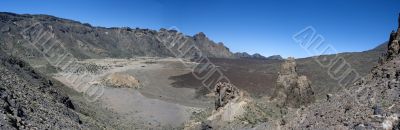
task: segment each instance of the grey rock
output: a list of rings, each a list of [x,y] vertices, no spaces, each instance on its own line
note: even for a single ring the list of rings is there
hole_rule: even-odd
[[[236,56],[234,57],[239,58],[251,58],[251,55],[246,52],[238,52],[233,54]]]
[[[296,63],[294,58],[289,57],[281,66],[281,68],[278,76],[277,83],[274,96],[273,97],[283,101],[283,105],[289,107],[293,107],[298,108],[302,106],[305,106],[315,101],[315,95],[311,85],[311,82],[306,78],[308,77],[301,75],[300,77],[297,73],[296,68]]]
[[[382,107],[378,104],[372,107],[374,108],[371,109],[375,110],[373,112],[374,115],[382,115],[383,114]]]
[[[283,60],[282,56],[278,55],[273,55],[268,57],[265,59],[278,60]]]
[[[389,60],[393,59],[394,57],[399,55],[400,51],[400,15],[399,18],[399,27],[396,33],[394,30],[393,30],[390,35],[387,54],[386,59]]]
[[[215,103],[215,108],[217,109],[223,107],[232,100],[240,96],[239,90],[232,84],[224,82],[220,82],[216,84],[215,89],[216,98]]]
[[[264,56],[258,53],[256,53],[252,55],[251,55],[246,52],[237,52],[233,54],[235,58],[242,58],[255,59],[270,60],[283,60],[283,58],[279,55],[274,55],[267,57]]]
[[[371,70],[371,73],[365,76],[363,80],[359,81],[353,85],[339,90],[336,94],[331,97],[329,102],[319,102],[309,105],[306,109],[297,111],[287,115],[288,123],[282,126],[285,129],[398,129],[399,124],[400,102],[400,88],[393,84],[399,84],[399,79],[395,76],[399,69],[400,57],[397,52],[399,51],[397,44],[399,29],[396,33],[391,33],[388,49],[388,55],[386,55],[385,60]]]
[[[0,43],[2,49],[8,46],[14,45],[17,39],[21,39],[21,44],[17,46],[13,46],[14,50],[21,57],[29,57],[27,56],[39,57],[41,52],[28,46],[41,35],[45,35],[41,41],[50,37],[50,35],[54,35],[53,39],[43,44],[47,44],[47,47],[53,44],[55,45],[50,52],[55,53],[52,55],[62,55],[62,51],[55,51],[58,49],[64,49],[71,53],[78,59],[95,58],[104,58],[108,57],[117,58],[128,58],[138,56],[155,56],[160,57],[181,56],[179,55],[175,55],[176,51],[172,52],[166,47],[171,41],[166,44],[159,39],[160,35],[166,35],[170,36],[181,35],[185,40],[180,40],[177,45],[187,44],[188,45],[194,45],[198,47],[202,53],[202,56],[221,58],[233,58],[233,54],[222,44],[218,44],[208,39],[204,33],[199,33],[192,37],[183,35],[174,30],[161,29],[158,31],[147,29],[133,29],[128,27],[122,28],[115,28],[93,27],[89,24],[85,24],[75,21],[55,17],[47,15],[30,15],[26,14],[22,15],[10,13],[0,13],[0,28],[4,28],[0,31],[9,31],[10,35],[5,33],[0,34]],[[45,50],[46,48],[42,46],[37,46],[39,50]],[[22,40],[24,36],[26,40]],[[178,41],[176,38],[174,40]]]
[[[52,83],[50,84],[48,79],[35,72],[27,63],[12,57],[7,56],[4,52],[0,51],[0,119],[0,129],[81,129],[85,127],[81,125],[81,119],[74,110],[74,105],[69,98],[60,90],[56,88]]]

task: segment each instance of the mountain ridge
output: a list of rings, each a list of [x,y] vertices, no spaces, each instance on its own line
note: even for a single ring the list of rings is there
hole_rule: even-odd
[[[14,37],[22,37],[20,32],[35,24],[40,24],[40,26],[34,26],[35,30],[42,29],[56,36],[54,39],[59,41],[63,46],[71,51],[76,57],[85,59],[88,58],[100,58],[109,57],[122,58],[138,56],[152,56],[165,57],[174,56],[161,42],[156,39],[161,31],[172,34],[170,35],[178,34],[179,32],[172,30],[160,29],[159,31],[148,29],[141,29],[137,28],[133,29],[128,27],[118,28],[113,27],[109,28],[101,27],[94,27],[89,24],[67,19],[60,18],[49,15],[33,15],[25,14],[21,15],[7,12],[0,12],[1,29],[3,40],[1,40],[0,41],[4,44],[11,44],[7,42],[18,42],[16,41],[8,41],[3,39],[13,40],[10,35]],[[188,43],[197,45],[204,55],[209,57],[230,58],[234,58],[232,53],[227,47],[220,43],[216,43],[207,38],[204,33],[201,32],[193,36],[182,36],[188,39]],[[25,37],[35,33],[27,29]],[[23,48],[23,47],[16,51],[30,50],[28,48]]]
[[[135,56],[158,56],[163,57],[174,56],[164,48],[160,42],[154,39],[158,33],[162,32],[175,33],[180,33],[175,30],[170,30],[163,28],[156,30],[144,28],[116,27],[110,27],[92,26],[91,24],[65,18],[62,18],[45,14],[19,14],[8,12],[0,12],[1,21],[8,27],[5,29],[3,28],[1,32],[12,32],[13,28],[8,26],[10,19],[12,24],[29,19],[34,20],[41,24],[48,24],[51,26],[55,26],[55,22],[62,23],[57,25],[63,28],[54,28],[59,30],[63,33],[83,33],[96,36],[95,38],[87,41],[83,40],[74,36],[74,38],[87,44],[95,44],[96,37],[105,36],[102,34],[111,34],[117,30],[117,35],[126,35],[122,33],[128,33],[128,35],[142,36],[146,35],[150,35],[150,37],[146,37],[144,41],[132,40],[133,37],[127,37],[131,45],[126,45],[127,43],[122,43],[124,46],[117,49],[122,49],[121,54],[112,53],[118,50],[109,46],[96,48],[96,50],[107,50],[112,51],[105,55],[91,54],[84,54],[78,53],[77,57],[87,58],[100,57],[119,57],[124,58],[124,55]],[[234,53],[230,51],[230,49],[221,42],[216,42],[210,39],[202,32],[198,32],[192,36],[181,34],[192,44],[196,44],[205,56],[213,58],[241,58],[264,59],[275,59],[282,60],[283,58],[279,55],[274,55],[266,57],[258,53],[247,56],[245,52],[238,52]],[[68,44],[80,44],[76,40],[75,43],[70,39],[57,39]],[[118,44],[123,41],[112,40],[108,39],[100,39]],[[146,45],[147,47],[136,49],[132,49],[134,47],[139,45]],[[78,27],[80,28],[68,27],[64,26],[61,24],[67,24]],[[51,31],[56,34],[56,36],[62,37],[57,30]],[[72,48],[74,51],[83,49],[76,48]],[[99,43],[102,44],[111,44],[109,43]],[[85,36],[89,38],[93,36]],[[119,36],[115,36],[115,37],[120,38]],[[125,49],[130,49],[132,50],[124,50]],[[31,20],[30,23],[34,23]],[[150,44],[156,44],[154,45],[148,45]],[[91,51],[90,49],[85,51]]]

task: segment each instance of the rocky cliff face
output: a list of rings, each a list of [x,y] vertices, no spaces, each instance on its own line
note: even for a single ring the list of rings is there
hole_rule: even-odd
[[[397,32],[393,31],[391,32],[389,40],[387,56],[386,57],[387,60],[391,60],[392,59],[400,54],[400,31],[399,33],[400,27],[400,13],[399,16],[398,23],[399,25],[399,29],[398,27]]]
[[[294,58],[288,58],[281,66],[280,72],[278,76],[277,83],[277,87],[274,95],[277,100],[279,100],[283,101],[283,105],[285,106],[294,107],[299,107],[303,105],[306,105],[314,101],[315,99],[313,90],[311,86],[311,82],[308,80],[306,76],[299,76],[296,71],[296,63]]]
[[[284,128],[291,129],[380,129],[391,130],[400,129],[399,117],[400,113],[400,67],[399,69],[400,59],[399,52],[400,28],[397,32],[391,33],[388,48],[387,54],[384,58],[385,60],[379,65],[372,69],[371,73],[362,80],[356,83],[352,86],[344,89],[334,94],[329,94],[326,99],[299,110],[292,112],[292,116],[287,117],[288,123],[284,124]]]
[[[146,29],[114,28],[92,27],[91,25],[69,20],[46,15],[21,15],[10,13],[0,13],[0,47],[10,54],[12,53],[21,57],[38,57],[42,55],[38,50],[45,51],[50,49],[58,55],[64,54],[59,50],[64,50],[69,52],[77,58],[100,58],[109,57],[122,58],[140,56],[155,56],[162,57],[175,56],[156,37],[162,33],[168,33],[172,35],[179,32],[172,30],[162,29],[158,31]],[[192,37],[190,36],[184,36],[188,43],[195,44],[202,52],[204,56],[223,58],[232,58],[233,54],[221,43],[216,43],[208,39],[202,32]],[[32,47],[32,43],[39,43]]]

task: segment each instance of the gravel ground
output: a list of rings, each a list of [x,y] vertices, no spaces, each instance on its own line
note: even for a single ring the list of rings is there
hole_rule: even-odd
[[[101,66],[106,66],[107,69],[100,71],[103,73],[92,74],[94,81],[87,83],[99,83],[105,77],[114,73],[124,73],[132,76],[139,80],[140,84],[140,89],[130,88],[122,88],[106,87],[104,93],[98,102],[103,105],[99,106],[112,111],[120,116],[119,122],[122,124],[127,124],[131,123],[144,125],[140,128],[180,128],[184,123],[190,119],[191,115],[194,111],[200,111],[213,106],[213,99],[199,99],[195,98],[196,90],[191,88],[183,87],[176,88],[171,85],[174,81],[169,77],[180,75],[191,72],[190,68],[184,66],[179,59],[167,58],[162,59],[143,57],[144,58],[128,59],[91,59],[79,62],[83,64],[95,64]],[[63,76],[63,73],[58,73],[53,77],[74,89],[73,84]],[[79,76],[80,73],[73,73],[73,76]]]

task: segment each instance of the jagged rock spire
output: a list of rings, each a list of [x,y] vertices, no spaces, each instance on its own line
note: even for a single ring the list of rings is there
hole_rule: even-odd
[[[399,43],[400,39],[400,12],[399,14],[398,23],[398,27],[397,32],[393,31],[391,32],[389,40],[388,49],[386,60],[390,60],[394,58],[394,57],[399,55],[400,53],[400,41]]]
[[[397,33],[397,37],[400,37],[400,32],[399,34],[400,30],[400,14],[399,12],[398,21],[398,26]]]
[[[236,99],[240,97],[240,93],[238,89],[233,84],[224,82],[220,82],[216,84],[215,89],[216,98],[215,103],[215,109],[217,109],[223,107],[229,102],[232,100]]]
[[[288,57],[285,61],[281,66],[280,73],[280,75],[290,75],[292,74],[297,75],[296,70],[296,63],[294,58],[292,57]]]
[[[393,41],[396,36],[396,33],[393,29],[390,35],[389,42]]]
[[[311,83],[306,76],[300,75],[296,72],[296,63],[294,58],[290,57],[283,63],[282,63],[280,71],[278,76],[276,88],[273,98],[275,98],[284,102],[281,102],[283,106],[293,107],[297,108],[303,105],[306,105],[312,102],[314,102],[315,98],[314,96],[314,92],[312,88]]]
[[[400,27],[400,14],[399,12],[399,17],[397,19],[397,23],[398,21],[397,25],[399,29]],[[399,31],[398,29],[397,32]]]

